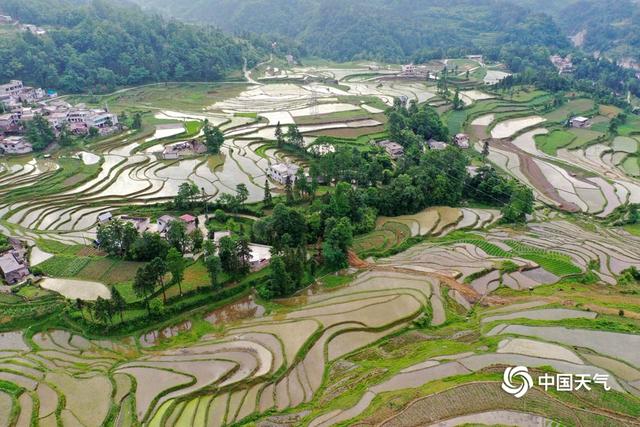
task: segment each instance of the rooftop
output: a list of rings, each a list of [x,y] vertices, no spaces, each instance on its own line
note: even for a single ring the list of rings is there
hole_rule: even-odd
[[[8,252],[0,256],[0,270],[5,274],[7,274],[24,268],[24,265],[18,262],[12,253]]]

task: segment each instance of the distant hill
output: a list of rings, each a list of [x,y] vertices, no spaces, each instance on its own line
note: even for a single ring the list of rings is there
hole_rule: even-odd
[[[543,28],[536,27],[532,37],[527,22],[532,19],[544,23],[544,19],[533,17],[534,13],[513,0],[452,0],[445,2],[437,0],[193,0],[187,3],[170,0],[133,0],[144,7],[156,9],[165,14],[189,21],[210,23],[224,30],[241,34],[246,32],[265,33],[292,38],[303,46],[310,54],[341,61],[365,58],[401,61],[417,58],[449,56],[480,51],[491,52],[497,57],[500,45],[521,38],[526,38],[535,45],[543,43],[553,47],[566,47],[566,41],[552,23],[545,23]]]
[[[628,62],[631,60],[640,61],[640,2],[632,0],[617,0],[613,1],[599,0],[580,0],[564,8],[558,15],[558,20],[562,25],[566,33],[571,35],[580,34],[578,40],[580,47],[590,52],[597,52],[609,58]]]
[[[212,27],[190,25],[144,12],[138,6],[101,0],[0,0],[0,13],[10,15],[22,22],[38,25],[47,30],[46,34],[37,36],[25,31],[5,32],[0,39],[0,82],[15,78],[43,87],[56,88],[66,92],[107,91],[119,86],[164,81],[213,81],[222,79],[232,71],[240,71],[245,57],[251,64],[266,56],[266,50],[248,41],[227,35]]]

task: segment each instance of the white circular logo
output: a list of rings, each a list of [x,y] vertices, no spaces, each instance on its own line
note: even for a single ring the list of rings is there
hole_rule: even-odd
[[[517,398],[524,396],[533,385],[533,380],[531,376],[528,372],[528,368],[523,366],[518,366],[514,367],[509,367],[505,369],[503,377],[502,388],[503,390]],[[514,379],[519,377],[522,382],[519,384],[514,384]]]

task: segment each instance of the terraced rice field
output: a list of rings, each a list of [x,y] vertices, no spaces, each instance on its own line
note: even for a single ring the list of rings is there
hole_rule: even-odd
[[[308,297],[304,306],[288,313],[285,319],[277,315],[226,325],[223,334],[206,336],[190,346],[163,350],[139,349],[128,339],[117,341],[91,341],[63,330],[52,330],[38,333],[28,342],[21,332],[0,334],[3,356],[20,362],[9,369],[5,358],[0,366],[0,379],[16,385],[28,396],[39,398],[39,410],[23,402],[2,401],[11,414],[41,420],[51,416],[77,420],[86,425],[99,425],[109,417],[125,424],[140,421],[153,425],[163,425],[171,420],[178,424],[213,425],[229,424],[272,407],[283,409],[311,401],[322,383],[325,364],[381,338],[417,317],[428,304],[436,283],[433,279],[395,273],[382,275],[363,274],[348,287],[335,292]]]

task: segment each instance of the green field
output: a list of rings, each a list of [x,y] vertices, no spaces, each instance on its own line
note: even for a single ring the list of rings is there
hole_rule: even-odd
[[[561,122],[566,120],[570,116],[580,115],[585,114],[593,110],[595,104],[592,99],[584,98],[577,98],[579,99],[570,100],[565,104],[547,114],[544,117],[553,122]]]
[[[548,134],[535,136],[536,145],[542,152],[555,157],[558,149],[563,148],[571,144],[576,139],[576,135],[564,130],[555,130]]]
[[[130,109],[151,108],[190,111],[199,111],[215,103],[237,95],[248,86],[243,83],[164,83],[137,87],[118,91],[111,94],[98,96],[94,95],[74,96],[67,98],[69,102],[75,103],[82,102],[92,105],[102,106],[106,104],[115,111]]]

